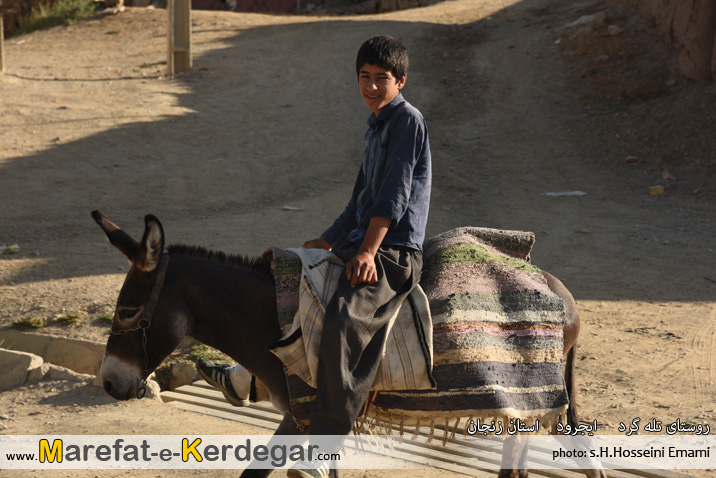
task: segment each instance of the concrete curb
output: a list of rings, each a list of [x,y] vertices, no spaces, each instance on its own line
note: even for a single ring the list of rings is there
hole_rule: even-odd
[[[43,359],[36,355],[29,353],[0,349],[0,364],[4,372],[0,376],[0,391],[7,390],[16,386],[25,384],[33,377],[39,375],[44,375],[46,368]]]
[[[52,380],[68,380],[89,383],[101,387],[98,376],[105,349],[105,344],[97,342],[69,338],[46,334],[29,333],[6,328],[0,330],[0,371],[0,391],[45,379]],[[150,379],[147,383],[146,398],[162,402],[160,385],[155,381]]]
[[[47,362],[67,368],[79,373],[98,375],[105,348],[105,344],[97,342],[69,338],[45,334],[37,334],[8,329],[0,329],[0,346],[5,349],[24,352],[37,355]]]

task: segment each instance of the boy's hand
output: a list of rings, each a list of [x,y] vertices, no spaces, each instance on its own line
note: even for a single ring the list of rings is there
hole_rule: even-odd
[[[302,247],[310,249],[320,249],[331,250],[331,245],[321,237],[314,239],[305,242]]]
[[[346,278],[351,281],[351,287],[357,287],[355,286],[362,283],[373,284],[379,280],[375,263],[374,256],[368,252],[360,252],[346,264]]]
[[[375,263],[375,256],[378,252],[380,246],[392,222],[389,218],[375,216],[372,217],[364,240],[356,256],[346,264],[346,278],[351,281],[352,288],[361,283],[373,284],[378,281],[378,275]]]

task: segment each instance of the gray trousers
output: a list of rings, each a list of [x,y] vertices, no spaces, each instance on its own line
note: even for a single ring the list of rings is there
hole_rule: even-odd
[[[419,281],[422,268],[422,252],[399,246],[385,246],[380,248],[375,258],[378,280],[375,284],[360,284],[353,288],[343,274],[335,295],[327,307],[322,331],[317,374],[317,397],[311,410],[309,430],[310,435],[348,435],[365,402],[378,368],[381,354],[386,339],[389,320]],[[337,241],[333,246],[333,252],[346,262],[352,259],[358,251],[359,246],[349,241]]]

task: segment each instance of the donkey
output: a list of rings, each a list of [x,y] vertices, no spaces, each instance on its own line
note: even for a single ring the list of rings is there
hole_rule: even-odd
[[[223,352],[242,365],[264,384],[274,405],[284,416],[276,431],[275,435],[295,435],[302,434],[289,413],[289,396],[283,364],[268,348],[283,336],[278,323],[274,280],[267,260],[231,256],[197,247],[169,246],[166,253],[164,231],[158,219],[152,215],[146,215],[143,237],[139,243],[98,211],[91,214],[109,240],[132,264],[118,298],[112,326],[100,372],[101,383],[108,394],[121,401],[143,396],[147,378],[187,335]],[[566,307],[564,330],[564,351],[566,355],[566,370],[565,377],[570,403],[567,420],[573,427],[578,424],[575,404],[574,361],[580,323],[575,301],[564,285],[554,277],[545,273],[549,288],[565,301]],[[503,454],[503,468],[499,476],[526,476],[526,470],[513,470],[513,465],[527,451],[526,447]],[[266,477],[272,470],[246,469],[241,477]],[[602,477],[604,473],[590,470],[589,476]]]

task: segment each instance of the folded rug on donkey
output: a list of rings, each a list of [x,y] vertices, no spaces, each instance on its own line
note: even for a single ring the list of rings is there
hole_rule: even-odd
[[[532,265],[529,258],[535,235],[527,232],[466,227],[451,230],[425,242],[425,266],[421,286],[429,302],[433,330],[418,331],[418,337],[433,339],[433,359],[431,375],[436,387],[430,390],[381,390],[370,409],[378,421],[435,426],[436,419],[456,430],[460,418],[500,419],[504,422],[517,418],[530,422],[539,419],[546,426],[567,409],[569,403],[562,371],[564,303],[549,287],[540,269]],[[299,304],[299,288],[302,266],[295,254],[273,248],[273,266],[277,295],[279,319],[289,343],[296,331],[293,320]],[[316,390],[287,366],[287,377],[292,413],[298,421],[306,423]]]

